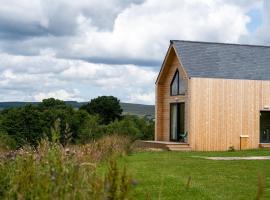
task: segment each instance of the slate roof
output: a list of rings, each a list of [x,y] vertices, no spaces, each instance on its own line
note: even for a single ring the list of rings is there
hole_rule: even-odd
[[[171,43],[175,48],[176,52],[180,58],[183,65],[189,77],[221,78],[228,79],[239,79],[262,80],[270,80],[270,46],[260,46],[250,45],[230,44],[220,43],[200,42],[186,41],[176,40],[172,40]]]

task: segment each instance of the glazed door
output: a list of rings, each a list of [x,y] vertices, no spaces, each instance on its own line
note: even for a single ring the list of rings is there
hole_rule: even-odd
[[[260,114],[260,143],[270,143],[270,112],[268,111],[261,111]]]
[[[180,135],[184,133],[185,129],[184,125],[185,109],[185,103],[172,103],[170,106],[170,140],[173,141],[180,141]]]

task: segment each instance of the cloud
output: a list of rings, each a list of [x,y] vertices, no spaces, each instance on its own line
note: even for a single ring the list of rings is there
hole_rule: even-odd
[[[140,95],[147,94],[153,90],[154,86],[154,82],[157,75],[157,71],[151,68],[133,65],[111,65],[90,63],[81,60],[63,59],[55,58],[53,53],[48,50],[39,56],[19,56],[4,54],[0,54],[0,92],[6,95],[1,95],[0,101],[17,101],[19,96],[21,100],[33,101],[38,101],[44,98],[53,97],[68,100],[86,101],[98,95],[114,95],[127,102],[134,101],[134,97],[130,99],[130,94],[136,94],[140,90]],[[154,102],[146,99],[144,102],[150,104]]]
[[[107,29],[113,25],[115,18],[121,10],[131,5],[132,4],[141,3],[141,0],[134,0],[130,1],[120,0],[112,0],[108,1],[104,0],[61,0],[53,1],[55,0],[22,0],[18,1],[14,0],[4,0],[1,2],[0,13],[0,37],[3,37],[11,39],[28,39],[33,36],[41,36],[48,35],[58,36],[68,36],[76,34],[77,29],[78,27],[77,20],[79,16],[84,16],[89,19],[94,26],[100,29]]]
[[[246,25],[250,20],[245,11],[246,9],[237,4],[229,3],[224,3],[224,1],[205,1],[199,0],[163,1],[149,0],[141,4],[131,6],[120,13],[115,20],[114,26],[112,31],[101,31],[90,25],[86,26],[80,26],[81,30],[79,35],[72,41],[73,45],[68,53],[69,56],[92,59],[102,58],[102,57],[119,60],[122,58],[127,58],[136,62],[149,60],[160,61],[166,51],[169,39],[200,40],[230,42],[237,42],[240,37],[249,34]]]
[[[58,99],[71,100],[79,101],[82,100],[78,97],[77,93],[79,92],[77,90],[69,91],[69,92],[63,89],[59,89],[61,90],[52,91],[47,93],[41,93],[43,92],[35,94],[34,97],[35,100],[40,102],[41,101],[44,99],[53,97]]]
[[[176,0],[160,1],[156,0],[138,1],[126,1],[114,0],[110,1],[96,0],[89,1],[83,0],[74,1],[68,0],[53,1],[45,0],[36,5],[39,11],[28,17],[25,21],[29,23],[24,25],[29,31],[30,36],[32,27],[41,27],[37,33],[36,37],[31,37],[22,42],[14,40],[13,44],[5,43],[1,45],[5,52],[16,54],[33,55],[38,55],[41,48],[53,48],[57,56],[64,58],[82,59],[91,62],[122,64],[153,65],[160,65],[162,59],[166,50],[170,39],[200,40],[230,42],[237,42],[239,38],[249,34],[246,25],[250,20],[246,12],[248,5],[254,5],[255,0],[243,1],[229,1],[217,0],[219,1],[188,0],[174,1]],[[34,24],[38,22],[38,26]]]
[[[142,103],[154,103],[154,82],[168,46],[171,39],[193,40],[223,42],[237,42],[270,44],[270,18],[269,13],[270,5],[269,1],[264,0],[165,0],[109,0],[55,0],[3,0],[0,9],[0,90],[1,94],[0,101],[9,100],[39,100],[50,95],[68,100],[86,100],[99,95],[115,95],[123,101]],[[262,25],[251,33],[247,25],[253,20],[249,13],[253,9],[262,10]]]
[[[146,104],[153,104],[153,103],[155,100],[155,94],[154,92],[151,92],[147,93],[140,93],[130,94],[129,98],[129,102],[134,103],[141,102],[139,103]]]

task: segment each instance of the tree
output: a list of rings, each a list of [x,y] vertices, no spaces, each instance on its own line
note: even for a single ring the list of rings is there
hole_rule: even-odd
[[[44,128],[44,124],[42,120],[42,114],[36,106],[30,105],[26,105],[25,107],[19,108],[15,108],[9,109],[4,112],[3,113],[3,117],[1,127],[6,133],[16,141],[17,145],[17,146],[21,146],[25,144],[37,145],[38,141],[44,136],[43,132]]]
[[[46,99],[42,100],[42,101],[39,105],[42,109],[47,108],[63,107],[67,106],[65,105],[67,104],[63,101],[58,99],[51,98]]]
[[[122,112],[123,111],[120,105],[120,99],[119,101],[116,97],[110,96],[101,96],[91,100],[88,104],[82,106],[80,109],[82,109],[86,110],[89,114],[94,115],[98,115],[102,124],[108,124],[113,121],[121,118]]]

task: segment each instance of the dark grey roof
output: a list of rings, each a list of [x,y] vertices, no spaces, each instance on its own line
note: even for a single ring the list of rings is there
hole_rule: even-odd
[[[181,61],[189,77],[201,77],[214,78],[237,79],[264,80],[270,80],[270,47],[268,46],[243,45],[237,44],[211,43],[207,42],[198,42],[186,41],[172,40],[171,42],[174,46]]]

